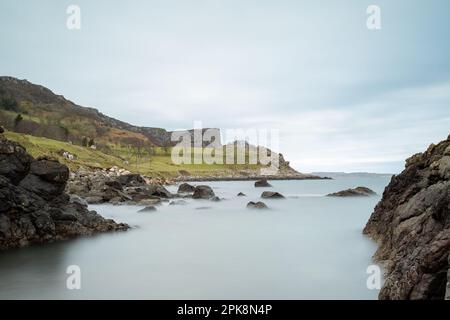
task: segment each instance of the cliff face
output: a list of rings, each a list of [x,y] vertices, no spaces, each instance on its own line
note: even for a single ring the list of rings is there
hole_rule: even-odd
[[[385,263],[386,271],[385,283],[379,294],[379,299],[443,299],[445,295],[450,246],[450,137],[436,145],[431,145],[426,152],[414,155],[406,161],[406,168],[399,176],[394,176],[385,190],[381,201],[376,207],[363,232],[378,241],[379,246],[374,258]]]
[[[67,167],[51,159],[45,158],[35,159],[30,156],[22,146],[6,139],[0,134],[0,250],[34,244],[66,239],[81,235],[90,235],[94,233],[118,230],[126,230],[129,226],[122,224],[118,224],[111,220],[105,219],[94,211],[89,211],[80,199],[69,197],[64,191],[69,175],[69,171]]]

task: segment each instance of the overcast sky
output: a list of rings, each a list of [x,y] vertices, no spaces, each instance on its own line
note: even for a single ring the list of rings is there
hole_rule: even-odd
[[[346,171],[397,172],[402,170],[405,158],[447,137],[450,132],[450,4],[448,0],[417,1],[407,0],[383,1],[346,0],[312,1],[214,0],[103,1],[0,0],[0,74],[13,76],[43,85],[80,105],[94,107],[106,114],[136,125],[175,129],[192,127],[195,120],[202,121],[204,126],[224,129],[243,128],[280,129],[280,150],[299,171]],[[381,7],[381,30],[370,30],[366,28],[367,8],[371,3]],[[81,10],[81,30],[70,30],[66,28],[67,8],[71,4],[78,4]]]

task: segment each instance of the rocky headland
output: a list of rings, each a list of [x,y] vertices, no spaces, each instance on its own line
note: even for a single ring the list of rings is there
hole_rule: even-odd
[[[363,232],[377,241],[379,246],[373,259],[382,263],[385,268],[385,282],[379,294],[379,299],[444,299],[449,266],[448,261],[450,250],[450,137],[436,145],[432,144],[425,152],[417,154],[407,159],[404,171],[397,176],[393,176],[389,184],[384,191],[382,199],[375,208]]]
[[[52,242],[58,240],[62,240],[84,235],[90,235],[100,232],[127,230],[128,226],[102,217],[94,211],[90,211],[85,203],[77,197],[72,197],[64,192],[69,176],[69,168],[50,158],[44,157],[35,159],[29,155],[23,147],[17,143],[8,140],[0,135],[0,250],[40,243]]]

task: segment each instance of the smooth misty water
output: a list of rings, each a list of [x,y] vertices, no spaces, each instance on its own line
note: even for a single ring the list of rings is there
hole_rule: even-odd
[[[189,205],[161,205],[156,212],[136,213],[142,207],[104,205],[91,207],[103,215],[137,227],[127,232],[111,233],[46,245],[8,251],[0,253],[0,299],[78,299],[82,298],[121,299],[375,299],[379,291],[366,289],[367,270],[376,247],[374,243],[362,235],[361,231],[380,197],[362,198],[328,198],[325,194],[360,185],[369,187],[381,194],[389,179],[379,177],[375,178],[344,178],[336,180],[287,181],[272,181],[273,188],[253,188],[253,182],[207,182],[224,201],[216,202],[188,199]],[[279,191],[288,198],[283,200],[264,200],[271,209],[264,211],[245,209],[246,203],[251,200],[258,200],[261,192],[266,189]],[[82,290],[66,290],[66,268],[70,265],[81,266]],[[240,190],[248,197],[235,197]]]

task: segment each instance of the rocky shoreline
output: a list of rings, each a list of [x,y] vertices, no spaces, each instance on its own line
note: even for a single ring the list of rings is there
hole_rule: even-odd
[[[95,212],[88,210],[87,205],[77,197],[71,196],[64,192],[69,175],[69,168],[50,158],[44,157],[35,159],[29,155],[23,147],[17,143],[7,140],[0,133],[0,250],[21,247],[33,244],[45,243],[68,239],[78,236],[86,236],[101,232],[128,230],[129,226],[103,217]]]
[[[373,258],[384,265],[386,272],[384,285],[379,294],[379,299],[445,299],[448,275],[450,280],[449,262],[450,244],[450,137],[436,145],[432,144],[424,153],[419,153],[407,159],[404,171],[391,179],[383,194],[382,200],[378,203],[363,232],[378,242],[379,246]]]

